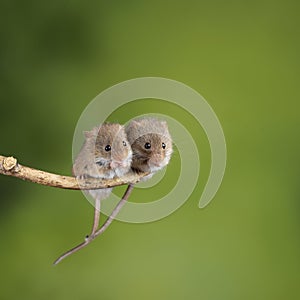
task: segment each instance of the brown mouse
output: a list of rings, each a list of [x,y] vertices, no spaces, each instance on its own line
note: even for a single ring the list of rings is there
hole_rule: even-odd
[[[90,131],[85,132],[85,142],[77,157],[73,166],[73,173],[76,177],[83,178],[91,177],[96,178],[107,179],[121,176],[128,172],[130,168],[132,156],[132,151],[125,132],[124,127],[119,124],[110,124],[106,123],[94,128]],[[96,202],[108,197],[112,190],[112,188],[108,188],[106,189],[90,190],[86,191],[96,200]]]
[[[138,172],[150,172],[151,174],[145,177],[145,179],[149,179],[157,171],[166,166],[169,162],[173,151],[172,146],[172,139],[166,121],[159,120],[151,117],[152,118],[142,118],[130,121],[126,128],[127,137],[133,152],[131,168]]]
[[[85,142],[75,160],[73,167],[73,174],[81,178],[89,177],[100,178],[107,178],[120,177],[130,170],[132,154],[130,143],[128,142],[124,127],[119,124],[113,124],[105,123],[89,131],[85,131]],[[94,190],[97,192],[101,192],[103,190]]]
[[[90,131],[85,132],[85,141],[78,155],[75,160],[73,167],[73,174],[78,178],[83,179],[88,177],[106,179],[122,176],[130,170],[132,155],[132,151],[125,132],[124,127],[119,124],[108,124],[106,123],[94,128]],[[85,191],[90,194],[95,200],[95,205],[93,226],[90,235],[87,236],[84,242],[73,248],[62,255],[53,263],[56,264],[68,256],[74,253],[87,245],[95,238],[100,219],[100,208],[101,200],[108,197],[112,190],[112,188],[105,188],[107,189],[89,190]]]

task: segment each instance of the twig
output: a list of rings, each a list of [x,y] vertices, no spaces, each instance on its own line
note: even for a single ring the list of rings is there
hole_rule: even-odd
[[[77,190],[85,190],[105,188],[129,184],[134,184],[140,181],[140,179],[149,173],[144,173],[138,174],[130,172],[120,178],[106,179],[101,180],[92,178],[79,180],[74,177],[66,176],[59,175],[28,167],[20,165],[17,160],[13,157],[7,157],[0,155],[0,174],[16,177],[25,180],[36,183],[42,185],[54,187],[59,188]]]
[[[80,244],[69,250],[60,256],[53,264],[56,265],[64,259],[69,256],[73,254],[79,250],[83,248],[92,242],[96,237],[100,235],[107,229],[128,199],[135,185],[131,184],[127,187],[127,189],[122,198],[114,209],[110,216],[100,228],[100,229],[93,234],[87,236],[85,240]],[[93,229],[94,231],[94,226]]]
[[[92,231],[90,235],[86,237],[85,241],[65,253],[56,260],[53,264],[57,264],[63,259],[86,246],[105,231],[112,222],[122,207],[126,202],[132,191],[135,183],[139,182],[142,177],[149,175],[149,173],[141,173],[137,174],[132,172],[127,173],[123,177],[110,179],[95,179],[91,178],[87,179],[78,179],[74,177],[59,175],[20,165],[15,157],[7,157],[0,155],[0,174],[15,177],[42,185],[66,189],[79,190],[86,190],[106,188],[129,184],[126,192],[109,217],[98,231],[97,226],[99,222],[100,212],[100,201],[96,206]]]

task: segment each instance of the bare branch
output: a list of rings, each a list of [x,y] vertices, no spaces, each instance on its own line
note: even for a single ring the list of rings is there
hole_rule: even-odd
[[[128,173],[122,177],[118,178],[99,180],[101,179],[92,179],[78,180],[74,177],[66,176],[59,175],[28,167],[20,165],[17,160],[13,157],[6,157],[0,155],[0,174],[16,177],[24,180],[36,183],[42,185],[66,189],[79,190],[79,189],[83,190],[94,189],[106,188],[123,185],[132,184],[139,182],[142,177],[148,175],[148,173],[144,173],[138,174],[131,172]]]

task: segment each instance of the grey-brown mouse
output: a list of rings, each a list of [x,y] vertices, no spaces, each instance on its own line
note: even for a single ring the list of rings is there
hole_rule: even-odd
[[[85,132],[85,141],[78,155],[75,160],[73,167],[73,174],[78,178],[83,179],[89,177],[105,179],[122,176],[130,170],[132,155],[132,151],[125,132],[124,127],[119,124],[103,124],[94,128],[90,131]],[[86,236],[84,242],[69,250],[60,256],[53,264],[57,264],[65,258],[86,246],[96,237],[97,229],[99,225],[101,200],[109,196],[113,188],[104,188],[106,189],[90,190],[85,191],[90,194],[95,200],[94,219],[92,229],[89,235]]]
[[[173,151],[172,144],[172,139],[166,121],[159,120],[155,118],[142,118],[133,120],[127,125],[126,129],[127,137],[132,149],[133,154],[132,159],[132,169],[138,172],[151,172],[150,176],[146,176],[145,179],[149,179],[155,172],[166,166],[169,162]]]
[[[73,173],[76,177],[83,178],[91,177],[105,179],[122,176],[130,170],[132,155],[132,151],[125,132],[124,127],[119,124],[111,124],[105,123],[94,128],[90,131],[85,132],[85,141],[78,155],[75,160],[73,167]],[[87,191],[94,199],[98,199],[100,200],[107,197],[111,193],[112,187],[107,189],[91,190]]]

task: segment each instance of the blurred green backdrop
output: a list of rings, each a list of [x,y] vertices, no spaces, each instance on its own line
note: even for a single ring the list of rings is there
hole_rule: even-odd
[[[201,211],[197,205],[208,175],[210,155],[207,140],[197,123],[187,114],[179,110],[169,110],[171,116],[180,120],[193,134],[201,155],[201,172],[199,185],[185,205],[166,219],[146,224],[131,224],[115,222],[104,235],[87,248],[53,268],[52,263],[57,256],[81,240],[90,229],[93,208],[79,192],[44,187],[3,176],[0,177],[1,201],[0,233],[1,237],[1,299],[127,299],[296,299],[300,297],[299,279],[300,257],[299,172],[299,72],[300,68],[299,15],[299,1],[286,0],[262,1],[97,1],[2,1],[0,12],[0,32],[1,140],[0,155],[15,155],[23,164],[63,174],[70,174],[72,139],[76,123],[83,109],[98,93],[116,83],[136,77],[157,76],[178,80],[194,88],[206,98],[220,119],[226,136],[228,152],[227,170],[221,187],[212,203]],[[148,191],[134,191],[132,201],[142,198],[146,200],[149,194],[167,192],[165,185]],[[136,103],[136,113],[163,109],[154,101],[147,106]],[[116,112],[114,118],[121,122],[130,119],[132,110],[128,110],[128,115]],[[176,155],[168,168],[177,170]],[[175,180],[167,169],[170,182]]]

